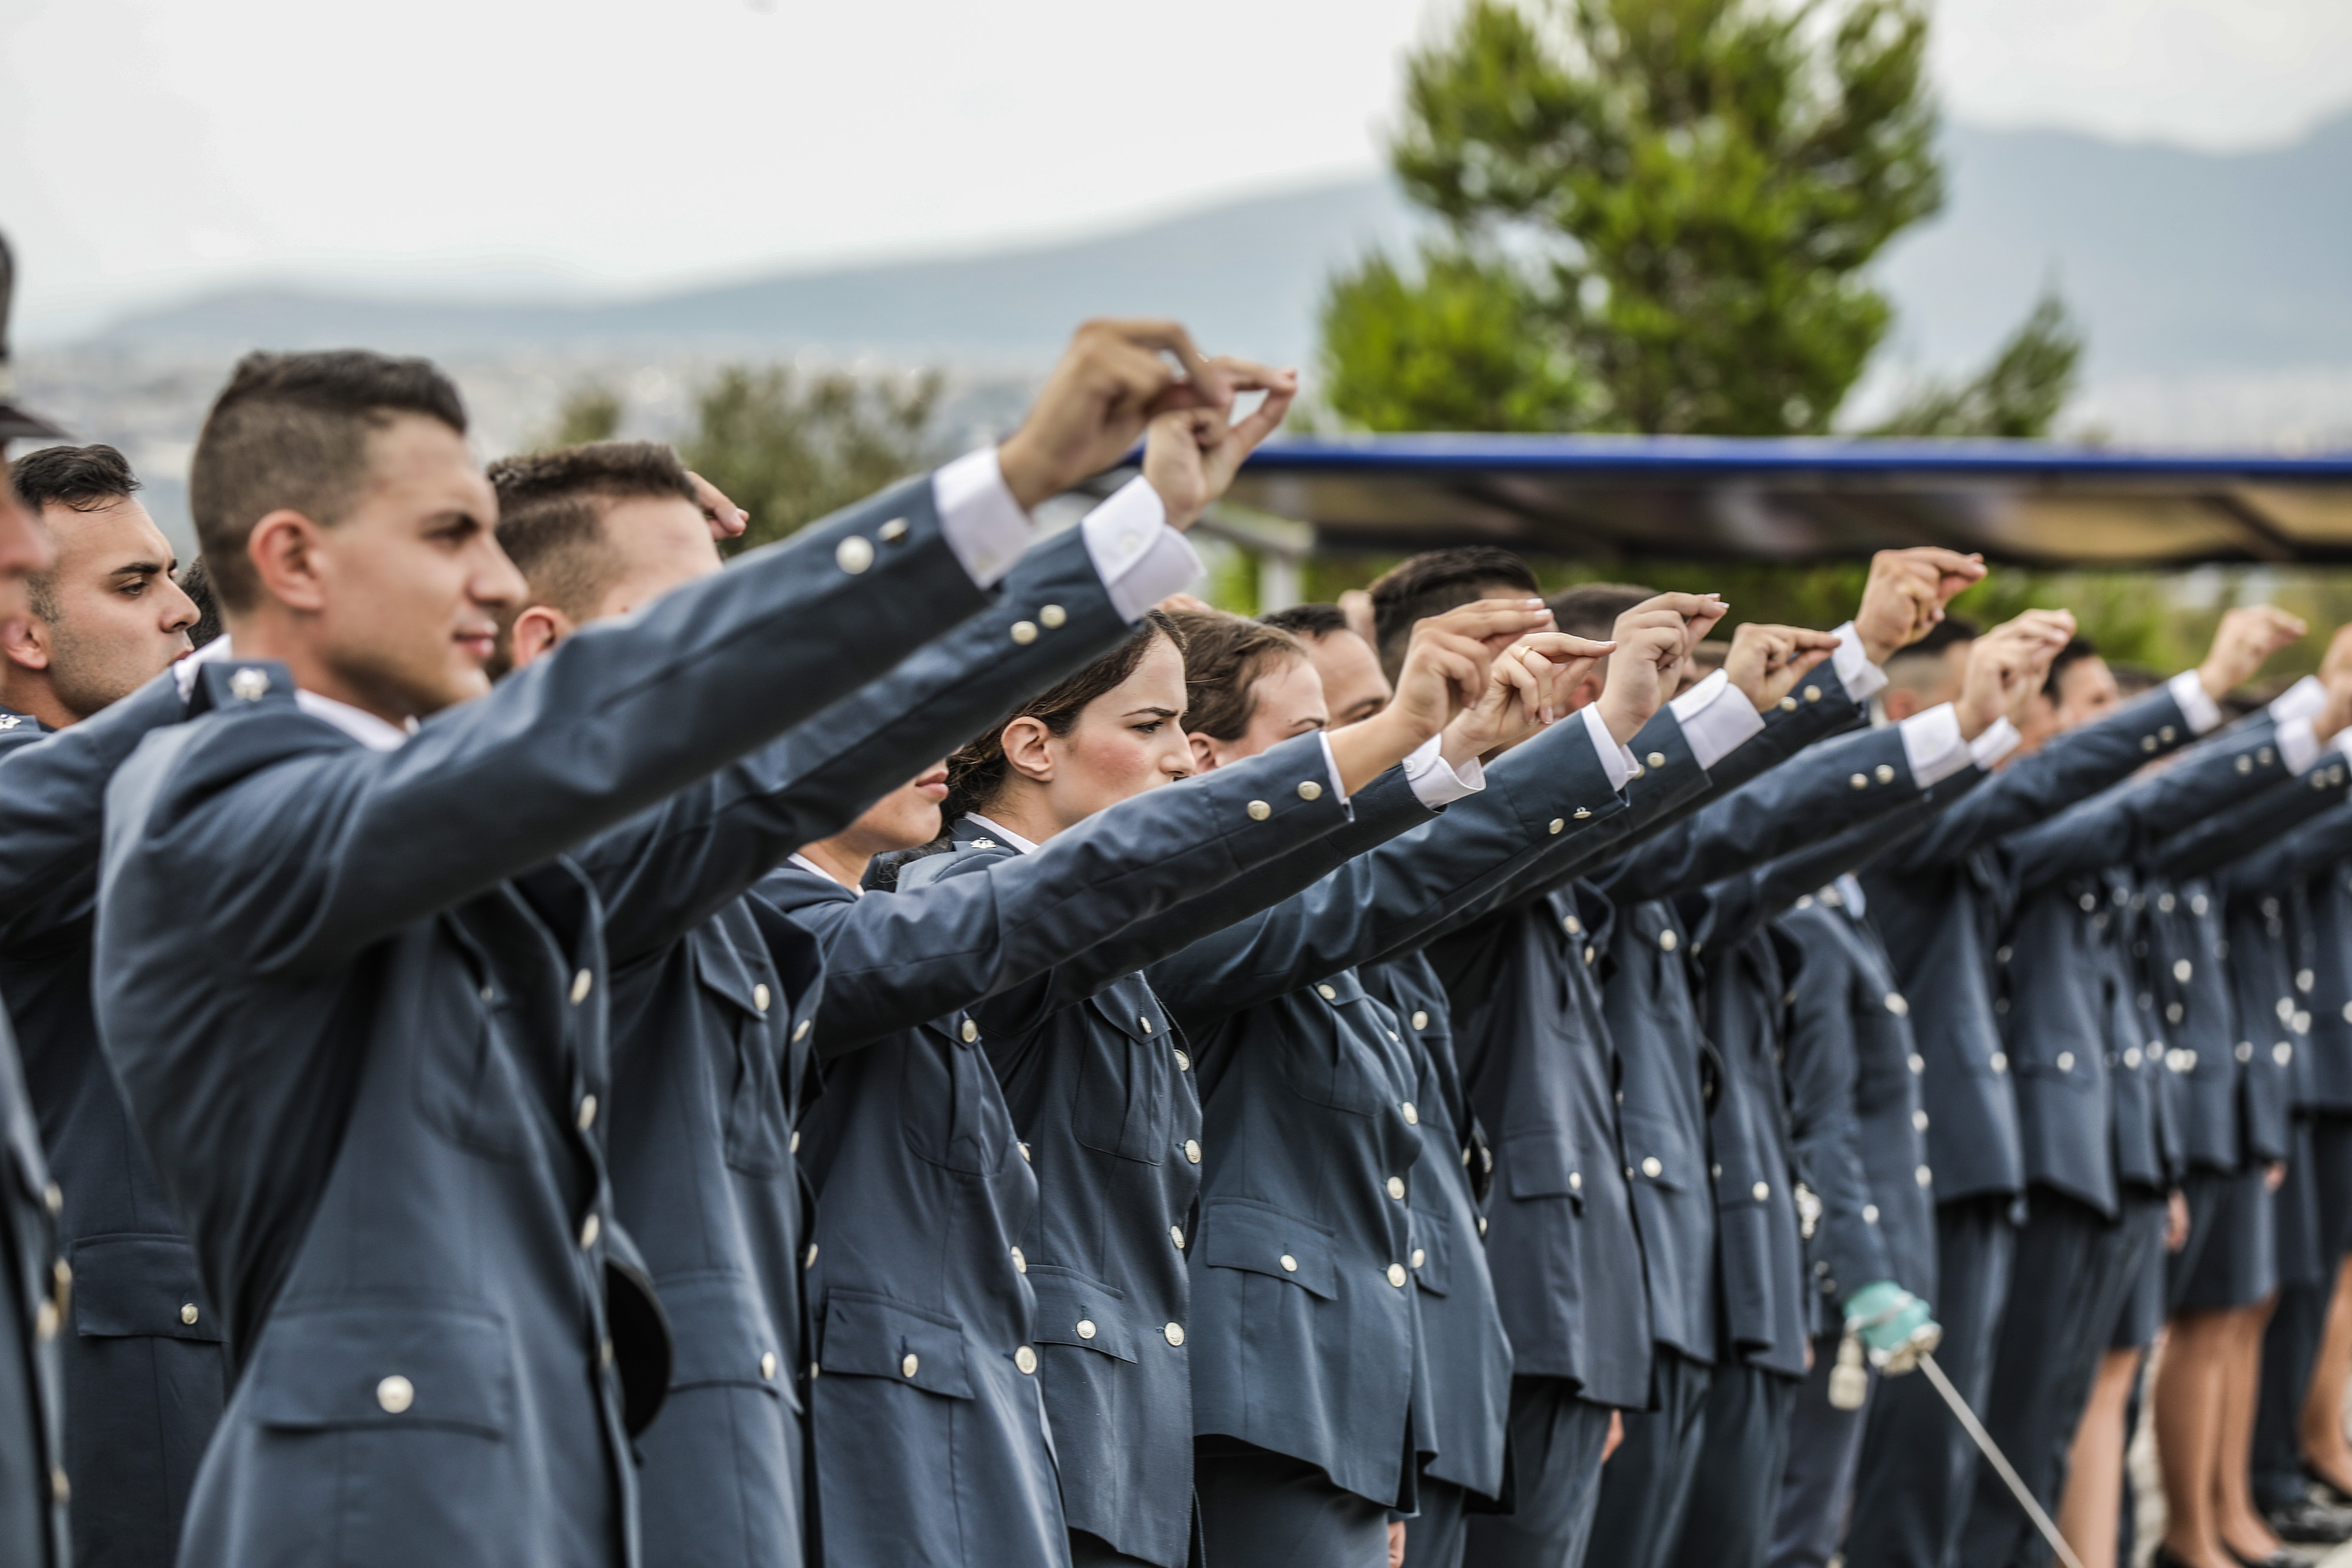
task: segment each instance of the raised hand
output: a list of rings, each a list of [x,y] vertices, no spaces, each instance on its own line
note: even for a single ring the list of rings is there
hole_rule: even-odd
[[[1243,461],[1282,423],[1298,390],[1296,371],[1276,371],[1244,361],[1222,358],[1213,362],[1234,392],[1263,391],[1267,394],[1258,408],[1239,421],[1230,421],[1224,410],[1211,408],[1176,409],[1156,415],[1148,423],[1143,475],[1161,499],[1170,526],[1183,532],[1226,490]]]
[[[2217,701],[2252,677],[2269,657],[2305,636],[2308,627],[2302,620],[2272,605],[2256,605],[2234,608],[2224,613],[2206,659],[2198,668],[2199,680],[2208,695]]]
[[[698,474],[689,472],[688,476],[713,539],[722,543],[743,533],[748,524],[748,512],[737,507],[713,485]]]
[[[1724,666],[1728,681],[1747,697],[1758,712],[1765,712],[1786,697],[1800,679],[1832,655],[1839,641],[1833,633],[1750,622],[1738,628]]]
[[[2021,730],[2032,717],[2031,704],[2046,681],[2051,664],[2075,634],[2076,622],[2070,612],[2031,610],[1983,634],[1977,644],[1994,643],[1997,651],[2005,643],[2015,652],[2019,666],[2003,684],[2004,702],[2002,715]]]
[[[2049,660],[2043,656],[2036,665],[2037,641],[2030,635],[2006,635],[2000,630],[1977,638],[1969,646],[1960,695],[1953,707],[1964,739],[1973,741],[2000,718],[2022,712],[2027,700],[2042,685]]]
[[[1872,664],[1882,664],[1899,649],[1922,637],[1943,619],[1948,600],[1986,575],[1980,558],[1934,547],[1875,552],[1853,626]]]
[[[1390,706],[1370,718],[1328,733],[1328,744],[1349,794],[1441,732],[1464,710],[1476,706],[1485,693],[1497,652],[1527,633],[1549,630],[1553,618],[1539,598],[1479,601],[1416,623]]]
[[[1201,352],[1180,323],[1154,320],[1094,320],[1080,327],[1021,426],[999,449],[999,463],[1006,485],[1022,507],[1030,508],[1121,459],[1154,416],[1175,409],[1229,409],[1233,398],[1223,370]]]
[[[1617,651],[1612,655],[1605,686],[1596,704],[1604,726],[1620,745],[1626,744],[1675,692],[1680,666],[1696,640],[1687,636],[1691,622],[1701,617],[1703,605],[1717,605],[1719,601],[1687,594],[1665,594],[1650,600],[1622,615],[1612,629]]]
[[[1454,767],[1512,745],[1567,715],[1567,700],[1595,663],[1608,655],[1615,645],[1558,632],[1538,632],[1518,638],[1492,660],[1487,685],[1478,703],[1457,715],[1444,728],[1441,753]]]

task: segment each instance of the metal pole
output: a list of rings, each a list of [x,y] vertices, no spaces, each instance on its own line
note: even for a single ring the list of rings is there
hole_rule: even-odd
[[[1931,1354],[1921,1353],[1916,1363],[1982,1454],[2006,1485],[2065,1568],[2084,1568],[2081,1562]]]

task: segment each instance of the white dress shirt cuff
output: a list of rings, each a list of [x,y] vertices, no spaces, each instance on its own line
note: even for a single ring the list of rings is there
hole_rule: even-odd
[[[1717,670],[1668,703],[1701,769],[1707,769],[1764,728],[1764,721],[1742,692],[1732,686],[1725,671]]]
[[[991,589],[1007,574],[1028,545],[1034,522],[1005,485],[994,445],[970,453],[939,467],[932,475],[933,499],[942,535],[976,585]]]
[[[1859,704],[1874,695],[1887,684],[1887,676],[1880,667],[1869,660],[1860,642],[1858,632],[1853,622],[1849,622],[1835,629],[1838,643],[1832,655],[1831,663],[1850,697]]]
[[[2326,699],[2326,686],[2315,676],[2306,675],[2296,682],[2268,706],[2268,716],[2280,725],[2297,717],[2314,717],[2325,707]]]
[[[1184,536],[1167,526],[1164,504],[1149,482],[1139,476],[1129,482],[1083,518],[1081,528],[1087,549],[1116,610],[1129,622],[1137,622],[1160,601],[1193,584],[1203,573],[1202,562]]]
[[[1475,757],[1458,769],[1442,756],[1442,736],[1431,737],[1404,759],[1402,765],[1413,793],[1423,806],[1433,810],[1485,789],[1482,765]]]
[[[1997,719],[1969,745],[1971,758],[1979,768],[1989,770],[2017,747],[2022,737],[2010,720],[2004,716]]]
[[[2219,727],[2223,716],[2217,704],[2205,691],[2196,671],[2192,669],[2178,674],[2167,683],[2167,687],[2188,723],[2192,735],[2200,736]]]
[[[1963,737],[1954,706],[1947,702],[1901,721],[1897,727],[1907,765],[1916,787],[1925,789],[1963,769],[1973,761],[1969,744]]]
[[[2281,723],[2276,728],[2275,738],[2281,758],[2292,776],[2302,777],[2323,757],[2325,749],[2317,738],[2313,720],[2306,716],[2296,716]]]
[[[1618,744],[1599,714],[1596,704],[1588,703],[1580,713],[1612,792],[1619,791],[1639,770],[1635,758],[1630,749]]]
[[[2337,732],[2330,745],[2343,755],[2347,761],[2352,761],[2352,728],[2347,728]]]

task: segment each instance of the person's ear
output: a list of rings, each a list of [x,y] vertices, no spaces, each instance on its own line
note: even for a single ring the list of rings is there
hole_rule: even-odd
[[[46,622],[34,616],[28,615],[0,620],[0,655],[15,665],[26,670],[45,671],[50,663],[50,633]]]
[[[552,607],[532,604],[516,616],[510,633],[511,662],[514,668],[520,669],[546,655],[577,629],[567,616]]]
[[[1885,690],[1881,697],[1881,703],[1888,721],[1899,724],[1923,711],[1923,704],[1919,695],[1905,687],[1894,686]]]
[[[1572,713],[1596,701],[1605,688],[1608,662],[1604,659],[1597,662],[1569,694],[1561,712]]]
[[[1018,774],[1036,783],[1050,783],[1055,776],[1054,759],[1049,744],[1053,734],[1044,723],[1034,716],[1024,716],[1012,720],[1001,734],[1002,746],[1009,766]]]
[[[1208,772],[1217,768],[1222,760],[1218,753],[1215,742],[1208,737],[1199,732],[1188,732],[1187,737],[1193,762],[1193,770],[1196,774]]]
[[[246,549],[264,595],[297,611],[316,612],[323,608],[325,597],[318,557],[320,532],[311,520],[296,510],[282,508],[267,514],[254,525]]]

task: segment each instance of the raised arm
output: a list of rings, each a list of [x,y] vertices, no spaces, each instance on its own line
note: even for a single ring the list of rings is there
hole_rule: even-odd
[[[2147,854],[2146,862],[2151,871],[2175,881],[2210,876],[2272,844],[2312,820],[2339,810],[2344,800],[2348,765],[2339,758],[2315,767],[2299,779],[2280,780],[2260,794],[2211,815],[2163,840]]]

